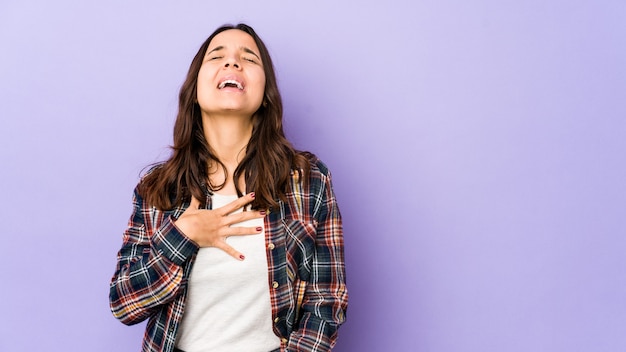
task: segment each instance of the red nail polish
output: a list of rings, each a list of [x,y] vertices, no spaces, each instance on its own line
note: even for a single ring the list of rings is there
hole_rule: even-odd
[[[262,227],[256,227],[256,231],[262,231]]]
[[[251,198],[255,198],[255,193],[253,192],[250,193]]]
[[[243,259],[244,261],[245,257],[244,255],[240,255],[239,257],[242,261]]]
[[[266,211],[262,210],[260,211],[260,215],[266,215]]]

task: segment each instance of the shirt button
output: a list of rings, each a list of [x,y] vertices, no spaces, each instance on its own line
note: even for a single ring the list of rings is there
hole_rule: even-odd
[[[279,283],[276,281],[275,280],[272,284],[272,287],[275,289],[279,287]]]
[[[279,316],[278,318],[277,316],[274,320],[275,323],[278,323],[280,320]]]
[[[285,344],[289,341],[285,338],[282,338],[281,341],[284,345]]]
[[[271,242],[268,246],[269,251],[270,250],[273,250],[275,247],[276,246],[272,243]]]

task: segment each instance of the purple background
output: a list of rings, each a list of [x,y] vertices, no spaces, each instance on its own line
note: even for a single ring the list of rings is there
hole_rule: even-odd
[[[273,55],[285,104],[287,133],[298,148],[314,151],[330,166],[344,218],[350,308],[335,351],[626,351],[626,181],[626,6],[624,1],[501,1],[235,1],[5,1],[0,2],[0,159],[2,245],[0,249],[0,351],[138,351],[144,326],[125,327],[111,316],[106,295],[122,233],[131,212],[131,195],[142,167],[167,156],[180,85],[193,55],[206,36],[222,23],[245,21],[257,29]]]

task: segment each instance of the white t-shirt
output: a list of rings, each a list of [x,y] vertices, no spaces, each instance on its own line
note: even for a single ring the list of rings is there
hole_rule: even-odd
[[[245,255],[245,260],[239,261],[220,249],[211,247],[200,248],[189,278],[187,298],[184,315],[178,332],[176,347],[187,352],[231,352],[236,351],[267,352],[280,347],[280,340],[272,331],[272,316],[268,283],[268,269],[265,244],[265,228],[260,234],[241,236],[230,236],[226,242]],[[238,196],[213,194],[211,206],[215,209],[234,201]],[[263,218],[238,223],[231,226],[264,227]]]

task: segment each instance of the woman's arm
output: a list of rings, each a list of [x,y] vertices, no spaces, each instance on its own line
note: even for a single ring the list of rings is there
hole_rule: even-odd
[[[110,307],[114,316],[125,324],[130,325],[138,323],[149,317],[157,307],[170,302],[182,292],[183,284],[183,266],[188,259],[197,252],[198,246],[182,234],[173,223],[174,219],[153,208],[148,207],[135,189],[133,200],[133,213],[123,236],[123,245],[118,253],[116,270],[110,285]]]
[[[315,218],[318,222],[316,244],[312,262],[311,274],[306,286],[301,309],[302,314],[299,327],[290,335],[287,351],[330,351],[336,341],[338,328],[345,320],[345,313],[347,308],[348,296],[345,279],[344,245],[341,218],[332,186],[330,174],[323,164],[318,162],[322,176],[320,184],[318,213]]]

